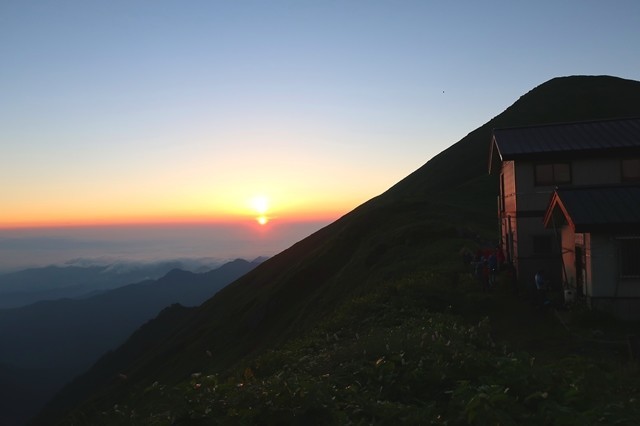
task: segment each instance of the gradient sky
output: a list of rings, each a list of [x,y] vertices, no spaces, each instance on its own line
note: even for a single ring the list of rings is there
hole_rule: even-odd
[[[138,222],[253,220],[258,213],[251,200],[260,195],[269,198],[266,215],[273,220],[332,220],[381,193],[447,147],[504,110],[526,92],[555,76],[608,74],[640,81],[640,1],[625,1],[269,1],[42,1],[2,0],[0,8],[0,227]]]

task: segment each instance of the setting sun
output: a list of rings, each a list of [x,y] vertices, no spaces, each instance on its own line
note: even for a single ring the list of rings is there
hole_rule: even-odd
[[[269,200],[265,195],[255,196],[251,201],[251,206],[259,216],[255,218],[260,225],[264,225],[270,220],[266,215],[269,208]]]
[[[269,205],[269,201],[267,197],[262,195],[254,197],[251,201],[252,206],[258,214],[263,215],[267,212]]]

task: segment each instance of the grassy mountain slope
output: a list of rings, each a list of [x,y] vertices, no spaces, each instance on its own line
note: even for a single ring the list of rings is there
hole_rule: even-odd
[[[473,321],[492,313],[492,298],[466,300],[466,279],[457,254],[462,246],[473,248],[495,235],[495,197],[497,190],[495,177],[487,176],[487,159],[491,128],[537,123],[640,115],[640,83],[611,77],[569,77],[550,80],[522,97],[506,111],[437,156],[382,195],[375,198],[259,266],[196,309],[175,315],[175,325],[160,330],[161,339],[151,337],[142,329],[114,353],[106,356],[84,378],[97,377],[100,371],[123,372],[128,379],[118,381],[112,377],[91,383],[90,397],[80,404],[72,383],[39,417],[40,423],[76,405],[65,421],[70,424],[100,423],[100,411],[117,404],[133,404],[141,423],[154,423],[153,411],[182,398],[197,398],[188,392],[204,384],[191,382],[191,373],[204,372],[215,381],[239,368],[247,382],[261,369],[262,391],[282,395],[278,372],[295,361],[307,384],[318,392],[316,401],[350,400],[347,394],[325,391],[345,385],[341,382],[323,382],[302,359],[348,375],[361,367],[365,373],[360,385],[374,381],[366,372],[385,363],[383,352],[405,353],[399,347],[421,348],[418,318],[426,319],[427,312],[440,312],[439,325],[448,329],[461,353],[471,347],[488,363],[495,354],[472,333],[458,333],[465,327],[456,321]],[[226,393],[218,399],[239,398],[236,403],[205,408],[198,415],[232,415],[233,406],[253,403],[246,399],[254,393],[238,394],[223,382],[209,383],[207,388]],[[329,403],[299,409],[297,417],[272,418],[273,423],[303,421],[307,409],[323,411],[327,422],[345,421],[346,404],[332,410]],[[418,359],[397,359],[387,367],[391,378],[399,365],[424,365]],[[403,345],[394,346],[391,334],[396,326],[406,331]],[[348,361],[368,348],[372,351],[358,367]],[[153,391],[155,384],[185,391],[177,395]],[[361,394],[372,400],[385,396],[364,385]],[[436,377],[421,377],[434,383],[420,398],[428,398],[438,387]],[[387,412],[387,418],[414,400],[404,399]],[[111,410],[104,423],[117,424],[118,414]],[[453,375],[458,383],[470,374],[464,369]],[[396,385],[412,387],[413,380],[399,381],[395,378]],[[370,413],[360,419],[366,422],[381,418]],[[179,416],[195,421],[189,410]],[[269,350],[276,350],[273,362],[268,361]],[[255,397],[253,404],[267,404],[266,400]],[[366,342],[359,342],[358,334],[368,335]],[[370,376],[383,377],[386,372],[375,371]],[[290,396],[282,405],[296,400],[295,394]],[[336,329],[335,342],[327,333]],[[434,413],[444,409],[434,402]],[[446,315],[460,315],[455,321]],[[500,322],[492,330],[500,331]],[[245,410],[245,419],[253,419]],[[343,356],[344,363],[334,361]],[[386,347],[378,347],[387,339]],[[160,316],[157,321],[168,322]]]

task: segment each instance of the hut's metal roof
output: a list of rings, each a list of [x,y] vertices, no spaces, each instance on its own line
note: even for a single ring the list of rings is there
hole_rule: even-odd
[[[546,227],[552,227],[554,219],[560,211],[569,225],[577,232],[592,232],[596,231],[613,232],[640,232],[640,185],[619,185],[615,186],[594,186],[557,188],[553,195],[544,220]]]
[[[555,124],[514,128],[495,129],[493,133],[492,150],[497,149],[501,160],[556,158],[598,155],[602,153],[640,155],[640,118],[627,118],[623,119]]]

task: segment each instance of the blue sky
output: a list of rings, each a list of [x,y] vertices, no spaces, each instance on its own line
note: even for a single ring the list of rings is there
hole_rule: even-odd
[[[232,1],[5,1],[0,2],[0,147],[0,227],[49,225],[251,218],[250,198],[260,195],[270,198],[272,220],[333,220],[370,198],[381,193],[434,156],[511,105],[521,95],[555,76],[608,74],[640,81],[640,2],[634,1]]]

